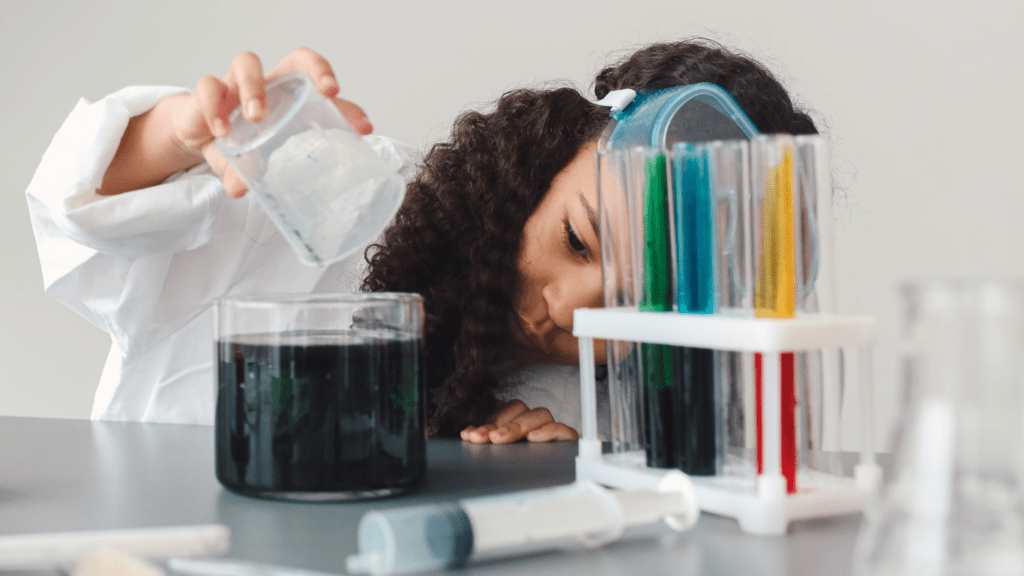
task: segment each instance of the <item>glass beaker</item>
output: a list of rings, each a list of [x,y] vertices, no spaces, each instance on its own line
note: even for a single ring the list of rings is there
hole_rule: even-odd
[[[267,115],[261,122],[248,123],[239,106],[230,116],[231,132],[215,142],[219,150],[255,196],[304,264],[325,266],[343,258],[376,238],[391,220],[404,197],[405,183],[351,126],[330,99],[319,94],[308,75],[295,71],[275,79],[266,86]]]
[[[1021,483],[1024,478],[1022,396],[1024,381],[1024,282],[977,279],[919,281],[903,286],[903,371],[905,403],[896,436],[894,477],[865,519],[857,548],[855,574],[1004,575],[1024,573],[1024,514],[1022,510]]]
[[[425,473],[424,397],[425,383],[422,298],[415,294],[389,293],[278,295],[227,297],[215,301],[215,343],[218,361],[216,424],[216,475],[221,484],[235,492],[268,498],[323,501],[371,498],[400,494],[418,486]]]

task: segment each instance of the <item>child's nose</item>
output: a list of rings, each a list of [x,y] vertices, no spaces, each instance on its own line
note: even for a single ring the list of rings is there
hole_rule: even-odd
[[[603,295],[600,268],[582,273],[563,274],[555,281],[548,284],[543,291],[544,298],[548,306],[549,316],[562,329],[571,330],[573,323],[573,311],[579,308],[595,308],[603,306]]]

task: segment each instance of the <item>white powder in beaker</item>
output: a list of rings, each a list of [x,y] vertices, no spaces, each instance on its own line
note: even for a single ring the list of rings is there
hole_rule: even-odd
[[[269,157],[264,178],[263,192],[274,200],[279,217],[318,261],[332,259],[342,247],[367,241],[373,238],[354,238],[368,233],[360,223],[368,211],[373,209],[378,190],[386,180],[392,180],[397,176],[359,135],[343,129],[326,129],[315,126],[308,131],[292,136]]]

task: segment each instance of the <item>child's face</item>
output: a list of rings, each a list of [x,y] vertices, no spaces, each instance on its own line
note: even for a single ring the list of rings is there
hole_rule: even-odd
[[[554,178],[550,189],[524,227],[522,247],[518,262],[521,282],[515,306],[523,333],[515,335],[515,359],[525,363],[576,365],[578,361],[578,342],[572,335],[573,311],[578,308],[603,307],[602,277],[594,155],[597,143],[591,143],[583,148],[576,158]],[[598,363],[604,363],[606,358],[605,341],[595,341],[595,356]]]

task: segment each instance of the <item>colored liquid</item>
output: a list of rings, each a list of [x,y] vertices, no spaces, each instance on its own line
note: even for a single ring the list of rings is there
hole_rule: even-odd
[[[663,154],[649,160],[645,168],[645,184],[643,204],[644,220],[644,254],[643,295],[639,306],[641,310],[659,312],[671,311],[672,305],[667,193],[666,159]],[[643,393],[646,429],[643,438],[649,466],[663,468],[674,467],[674,418],[672,402],[672,392],[674,371],[672,347],[654,344],[641,344]]]
[[[761,254],[754,298],[756,316],[760,318],[791,318],[795,316],[796,287],[795,266],[796,260],[793,185],[793,151],[787,150],[778,166],[769,170],[766,181],[761,230]],[[781,471],[786,479],[788,494],[797,492],[796,471],[795,421],[796,403],[794,373],[794,357],[792,353],[780,354],[780,397],[782,409],[780,416]],[[764,470],[762,428],[762,382],[761,355],[757,354],[756,361],[758,452],[758,473]]]
[[[341,500],[379,497],[402,493],[419,485],[426,471],[424,421],[425,374],[422,358],[424,347],[421,341],[368,331],[322,331],[285,334],[257,334],[217,343],[219,370],[216,424],[216,471],[218,480],[229,489],[246,494],[272,498],[308,500]]]
[[[786,481],[787,493],[797,493],[796,477],[797,473],[796,423],[797,399],[795,383],[795,353],[782,353],[780,357],[780,388],[781,404],[780,419],[781,423],[780,438],[780,469]],[[758,352],[755,356],[755,387],[757,402],[756,424],[757,438],[756,454],[758,474],[762,474],[764,469],[763,415],[762,406],[763,380],[762,355]]]
[[[714,226],[715,199],[713,195],[711,168],[707,152],[687,144],[684,154],[678,155],[683,150],[677,147],[673,173],[676,203],[676,248],[678,277],[676,310],[681,313],[710,314],[715,313]],[[675,363],[674,410],[675,414],[674,431],[674,466],[690,475],[713,475],[716,471],[717,443],[717,411],[715,397],[715,355],[712,350],[695,348],[675,348],[674,353]]]
[[[717,449],[715,431],[714,378],[714,356],[711,350],[675,347],[653,344],[642,344],[645,423],[644,443],[649,467],[678,468],[690,474],[714,474]],[[648,161],[645,172],[644,220],[645,241],[644,254],[644,291],[640,310],[667,312],[672,310],[669,218],[665,156],[661,155]],[[713,278],[709,270],[705,270],[707,282],[701,297],[713,299]],[[702,226],[710,243],[710,220]],[[706,258],[703,264],[711,266]],[[686,310],[680,302],[680,311]],[[678,295],[684,296],[681,287]],[[693,264],[688,260],[686,266]]]
[[[669,229],[666,166],[666,160],[663,154],[649,160],[645,168],[645,187],[643,207],[644,215],[644,259],[643,292],[639,309],[649,311],[672,311],[670,252],[670,233]]]
[[[708,153],[700,154],[692,147],[688,147],[688,154],[675,159],[674,168],[676,199],[676,246],[678,277],[677,298],[677,310],[682,313],[714,314],[715,310],[714,272],[714,202]]]
[[[644,443],[648,466],[660,468],[675,468],[675,417],[673,401],[675,384],[672,378],[675,372],[672,354],[673,347],[654,344],[641,344],[643,379],[643,395],[645,419]]]
[[[676,375],[673,389],[673,405],[676,416],[674,433],[675,439],[673,466],[688,474],[695,475],[715,475],[716,469],[718,427],[715,388],[715,352],[709,349],[680,347],[674,349]]]
[[[796,298],[794,205],[793,190],[793,151],[787,151],[778,167],[770,169],[766,181],[760,236],[761,250],[754,296],[756,317],[761,318],[791,318],[795,316],[795,302]]]

